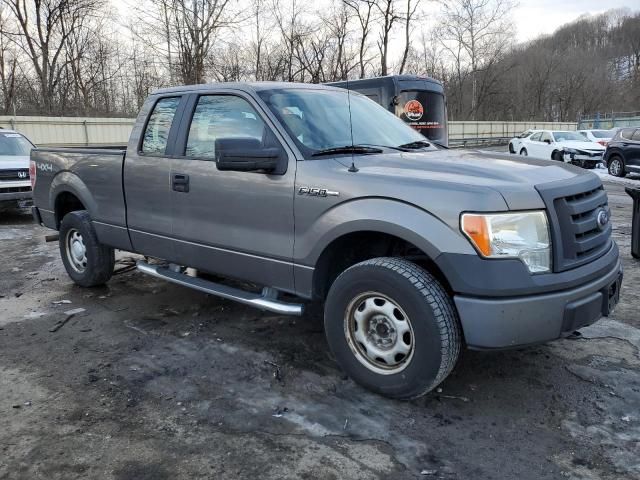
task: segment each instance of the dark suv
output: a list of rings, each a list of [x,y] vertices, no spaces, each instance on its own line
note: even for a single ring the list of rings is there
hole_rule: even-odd
[[[640,173],[640,128],[632,128],[623,128],[618,131],[609,143],[604,156],[604,160],[608,168],[609,174],[619,177],[624,177],[626,174],[634,172]]]

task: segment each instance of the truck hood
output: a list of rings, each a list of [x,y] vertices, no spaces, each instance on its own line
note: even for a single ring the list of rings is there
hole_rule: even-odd
[[[381,177],[395,186],[395,196],[401,200],[419,203],[415,198],[402,198],[406,196],[414,196],[411,192],[414,187],[435,186],[457,191],[475,191],[490,190],[500,195],[510,210],[545,208],[544,204],[535,186],[595,174],[575,166],[555,161],[539,160],[527,157],[473,150],[452,150],[407,153],[401,152],[385,154],[355,156],[353,160],[359,170],[357,176],[368,177],[374,182]],[[345,167],[350,165],[348,156],[338,159]]]
[[[29,169],[30,157],[28,156],[18,156],[4,155],[0,155],[0,170]]]
[[[559,145],[565,148],[569,148],[582,150],[595,151],[604,151],[605,147],[597,143],[585,141],[586,142],[578,141],[565,141],[563,142],[558,142]]]

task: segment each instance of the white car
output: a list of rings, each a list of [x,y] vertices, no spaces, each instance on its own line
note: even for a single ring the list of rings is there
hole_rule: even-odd
[[[598,163],[602,162],[605,147],[597,143],[587,141],[583,135],[574,131],[560,131],[542,130],[534,133],[529,137],[522,139],[522,144],[518,153],[525,156],[530,156],[536,158],[561,161],[578,165],[584,168],[594,168]]]
[[[523,132],[509,141],[509,152],[512,154],[518,153],[522,145],[522,139],[529,137],[533,133],[537,131],[530,129]]]
[[[597,129],[593,129],[591,130],[578,130],[578,134],[579,133],[584,136],[587,140],[598,143],[603,146],[606,147],[616,133],[616,129],[607,130]]]
[[[25,207],[30,201],[32,197],[32,187],[30,179],[30,152],[34,145],[25,137],[21,134],[15,131],[0,128],[0,205],[5,206],[12,206]]]

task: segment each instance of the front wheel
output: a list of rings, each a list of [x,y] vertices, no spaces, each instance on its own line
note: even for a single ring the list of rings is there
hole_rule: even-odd
[[[462,343],[458,317],[452,299],[435,277],[417,265],[402,259],[382,257],[362,262],[349,268],[338,277],[330,289],[325,306],[325,331],[330,348],[339,364],[353,380],[371,390],[389,397],[407,399],[421,396],[433,389],[447,377],[456,363]]]
[[[528,152],[527,152],[526,148],[524,148],[520,150],[520,155],[523,156],[528,156]]]
[[[60,251],[63,263],[68,274],[75,283],[84,287],[92,287],[106,283],[112,275],[115,263],[115,257],[113,249],[99,243],[88,212],[84,210],[70,212],[65,215],[60,225],[59,238]]]

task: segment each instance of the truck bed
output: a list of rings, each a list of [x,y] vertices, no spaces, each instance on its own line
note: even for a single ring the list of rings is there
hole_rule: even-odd
[[[34,202],[39,208],[43,224],[48,227],[58,229],[60,220],[68,204],[79,201],[89,211],[99,238],[106,243],[119,245],[123,248],[130,246],[126,226],[126,212],[123,185],[123,168],[126,148],[113,146],[108,148],[103,147],[97,148],[86,147],[76,148],[37,148],[32,150],[31,159],[36,165],[36,181],[34,191]]]

